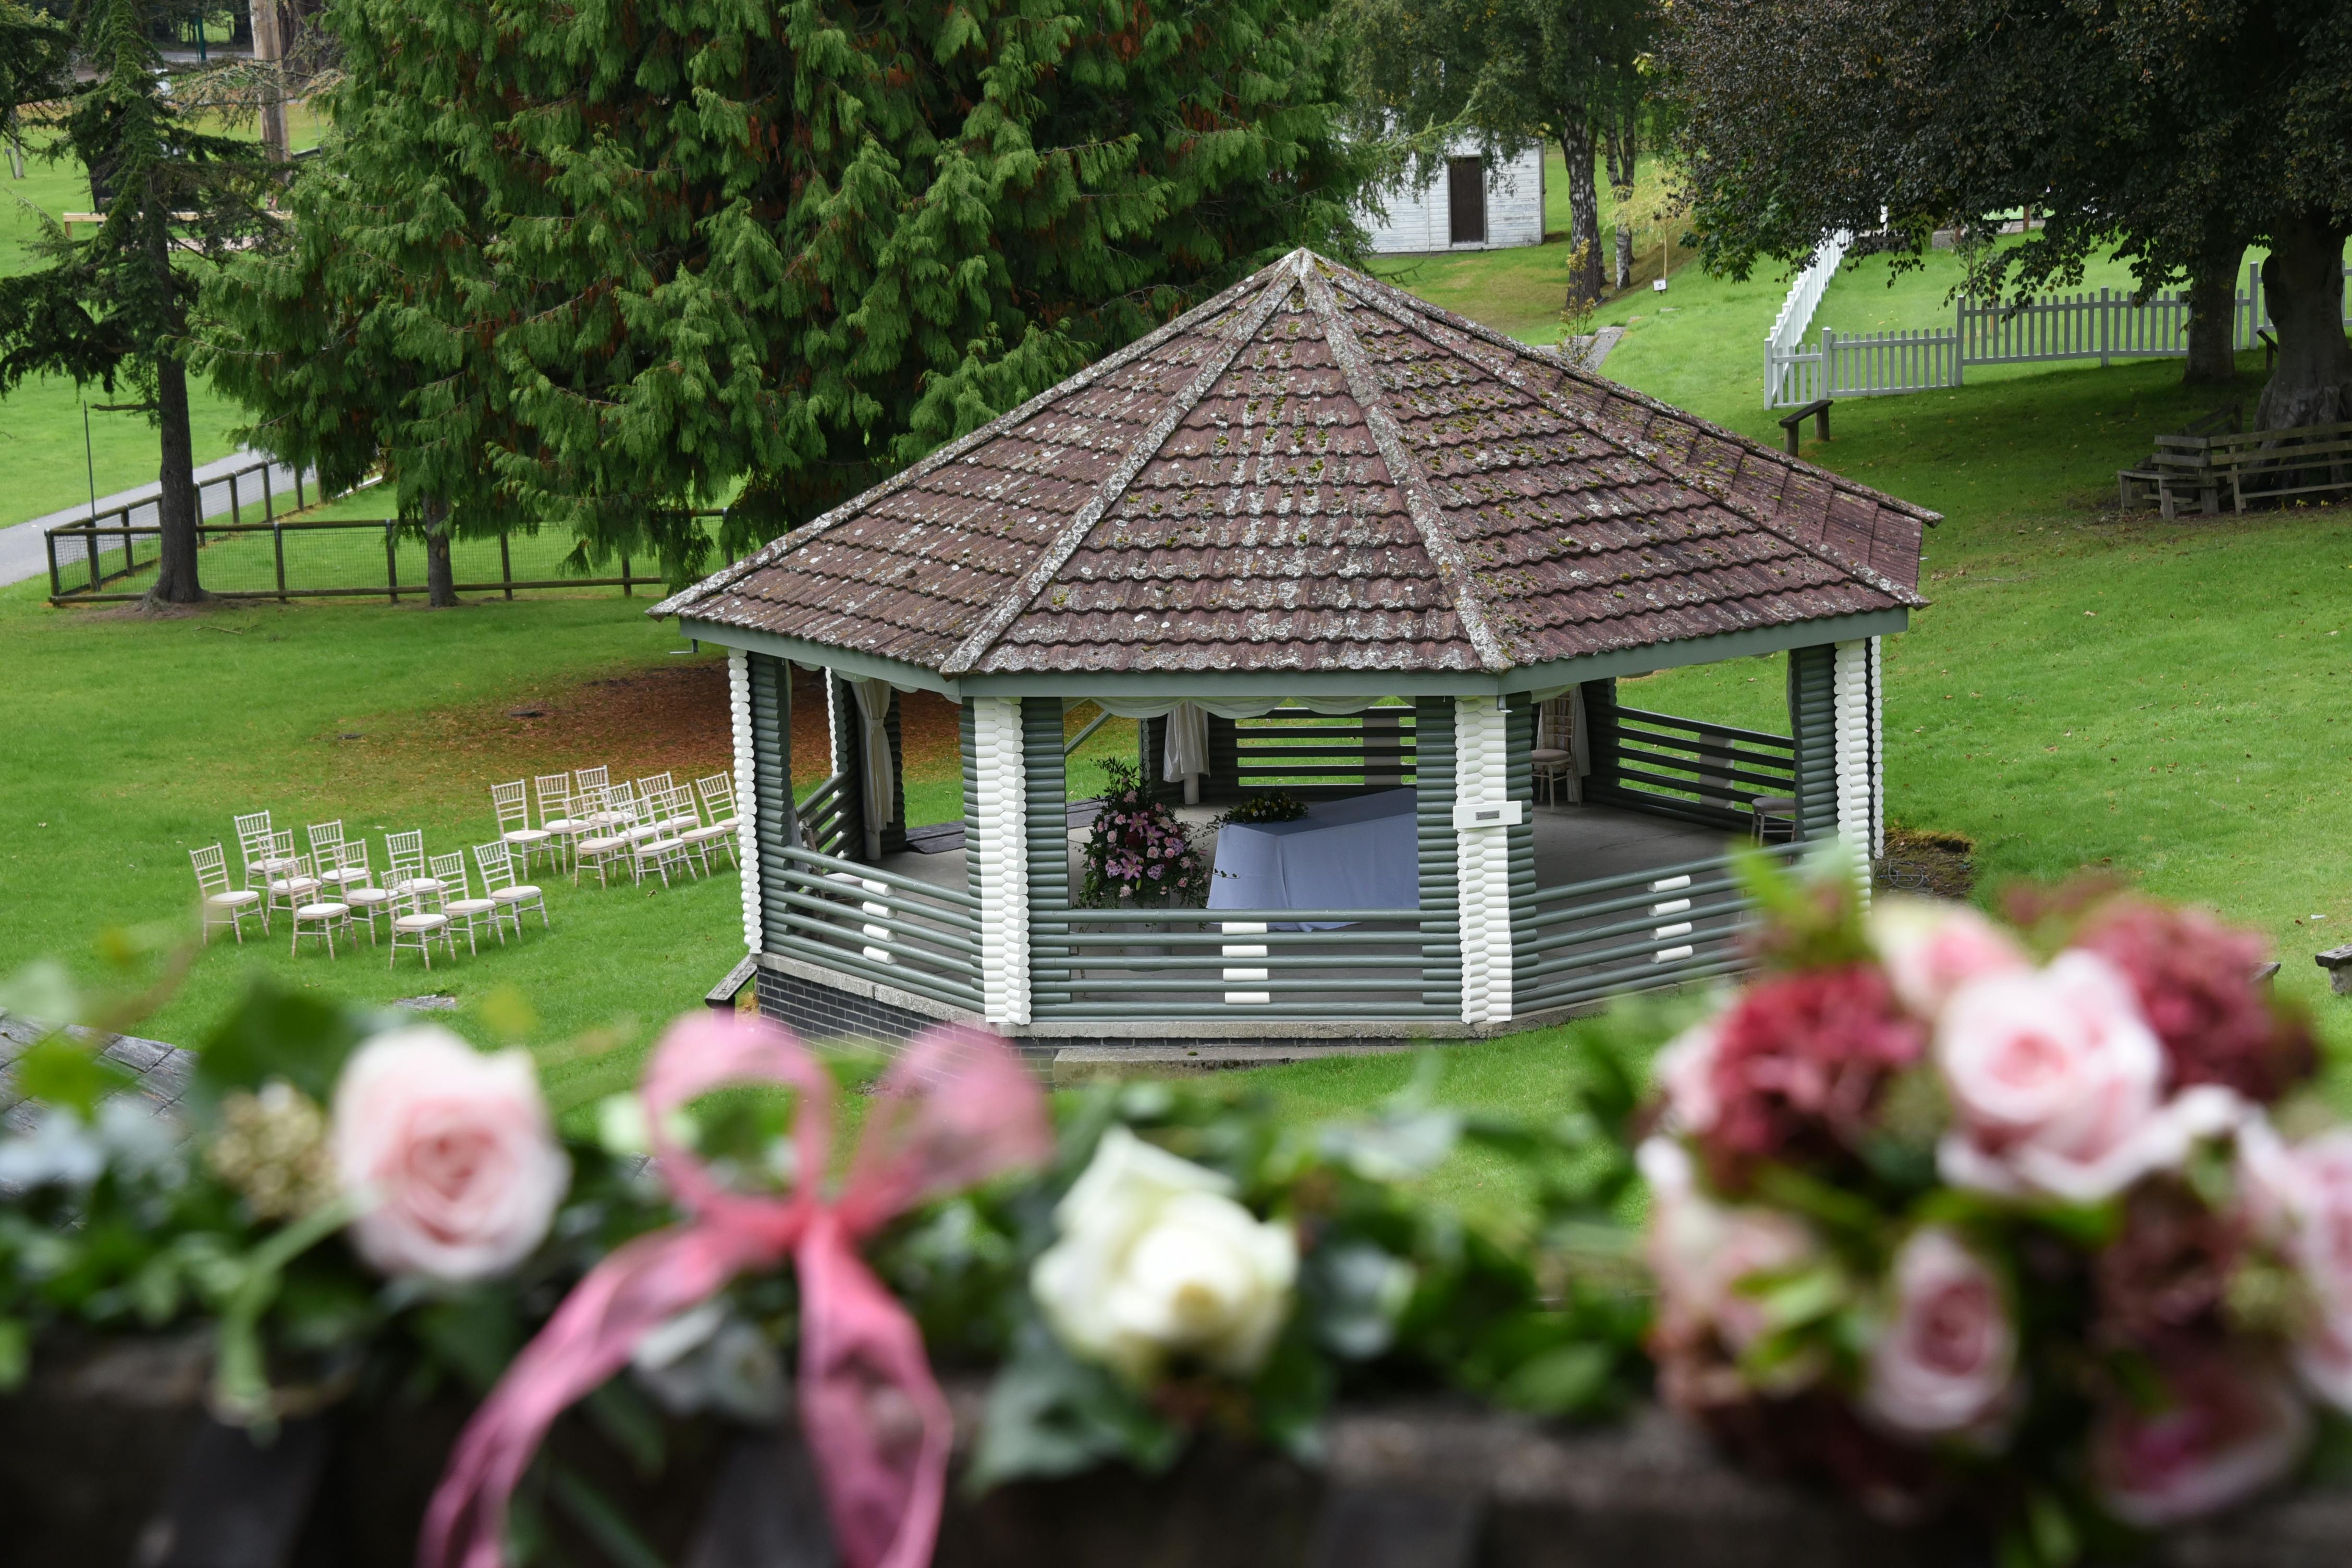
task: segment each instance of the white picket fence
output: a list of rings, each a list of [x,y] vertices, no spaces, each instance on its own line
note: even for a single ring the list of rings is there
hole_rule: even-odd
[[[2137,304],[2126,290],[2104,289],[2034,299],[2018,309],[1964,299],[1957,302],[1955,326],[1841,335],[1825,327],[1814,344],[1774,342],[1767,346],[1767,407],[1800,406],[1822,398],[1898,394],[1961,385],[1966,366],[2019,363],[2186,355],[2189,307],[2184,291],[2165,291]],[[2242,350],[2256,346],[2258,329],[2268,323],[2258,268],[2249,268],[2246,287],[2233,297],[2232,347]],[[1819,302],[1817,289],[1806,317]]]
[[[1776,368],[1792,363],[1786,356],[1800,349],[1817,306],[1853,238],[1850,231],[1840,231],[1823,245],[1793,280],[1768,338],[1766,362],[1767,406],[1773,406],[1780,393],[1779,376],[1786,373]]]

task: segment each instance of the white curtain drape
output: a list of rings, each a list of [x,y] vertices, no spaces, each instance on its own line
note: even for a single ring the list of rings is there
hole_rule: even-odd
[[[1537,693],[1537,730],[1534,743],[1536,750],[1565,751],[1570,757],[1567,780],[1570,803],[1581,804],[1581,780],[1591,773],[1591,749],[1586,714],[1580,687],[1572,686],[1546,693]]]
[[[1167,716],[1163,761],[1163,780],[1182,784],[1185,803],[1189,805],[1199,801],[1202,777],[1209,772],[1206,713],[1198,702],[1186,701],[1176,704]]]
[[[851,682],[860,717],[864,784],[862,800],[867,859],[879,859],[881,829],[892,819],[896,781],[886,727],[894,689],[886,680],[858,679]]]

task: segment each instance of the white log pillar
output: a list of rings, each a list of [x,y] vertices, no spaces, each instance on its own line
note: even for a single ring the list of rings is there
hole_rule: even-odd
[[[1027,787],[1021,706],[1017,699],[982,697],[971,699],[976,807],[972,820],[967,824],[967,843],[980,908],[981,984],[984,1018],[994,1024],[1027,1024],[1031,1018]]]
[[[1872,860],[1883,852],[1883,826],[1880,816],[1878,689],[1876,679],[1877,638],[1835,644],[1832,669],[1835,799],[1840,834],[1853,855],[1861,899],[1866,908],[1872,893]]]
[[[761,885],[757,828],[756,758],[753,733],[749,657],[743,649],[730,649],[727,659],[734,755],[734,787],[738,830],[741,910],[747,950],[755,953],[762,950]],[[783,667],[785,679],[789,680],[789,665]]]
[[[1466,1024],[1507,1022],[1513,1016],[1513,965],[1508,820],[1514,816],[1508,792],[1507,721],[1502,707],[1491,698],[1455,698],[1456,844],[1462,971],[1462,1017]]]
[[[727,710],[733,721],[736,742],[736,857],[743,865],[743,948],[760,953],[760,792],[751,762],[755,762],[751,737],[751,655],[740,647],[727,650]]]

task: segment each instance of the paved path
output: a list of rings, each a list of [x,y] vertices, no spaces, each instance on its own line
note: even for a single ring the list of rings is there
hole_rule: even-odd
[[[174,1114],[188,1086],[194,1060],[193,1053],[163,1043],[126,1036],[95,1036],[89,1030],[71,1031],[82,1040],[104,1039],[107,1043],[99,1053],[102,1058],[124,1069],[133,1081],[119,1093],[136,1097],[160,1115]],[[48,1031],[19,1016],[0,1012],[0,1131],[21,1134],[30,1132],[38,1121],[32,1103],[14,1088],[15,1061]]]
[[[43,536],[48,528],[86,520],[92,508],[86,502],[0,530],[0,585],[47,575],[47,559]],[[196,468],[202,516],[209,518],[227,513],[232,497],[225,477],[259,460],[260,453],[241,451]],[[95,508],[101,519],[116,508],[131,506],[131,521],[133,526],[154,526],[159,483],[151,483],[100,498]],[[290,509],[294,489],[294,471],[284,464],[271,464],[268,482],[273,497],[284,498],[278,510]],[[239,481],[238,491],[247,521],[260,521],[261,478],[257,472]],[[310,487],[315,477],[306,472],[303,482]],[[305,493],[315,500],[315,489]]]

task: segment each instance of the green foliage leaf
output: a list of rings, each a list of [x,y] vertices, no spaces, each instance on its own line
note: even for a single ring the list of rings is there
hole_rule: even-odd
[[[1600,1405],[1607,1390],[1615,1358],[1609,1347],[1596,1342],[1565,1344],[1528,1360],[1507,1375],[1497,1390],[1503,1402],[1515,1408],[1543,1415],[1562,1416],[1581,1413]]]
[[[23,1385],[30,1368],[31,1332],[29,1325],[20,1317],[0,1317],[0,1393],[13,1392]]]
[[[1108,1371],[1074,1358],[1042,1321],[1032,1318],[1017,1332],[1013,1354],[994,1376],[966,1484],[975,1493],[1012,1479],[1071,1475],[1107,1460],[1122,1459],[1150,1473],[1164,1469],[1181,1452],[1182,1436]]]
[[[363,1037],[360,1021],[343,1007],[309,994],[286,990],[265,981],[257,981],[220,1026],[200,1047],[195,1074],[197,1085],[215,1097],[237,1089],[257,1089],[272,1079],[282,1079],[322,1105],[331,1103],[333,1088],[345,1060]]]

